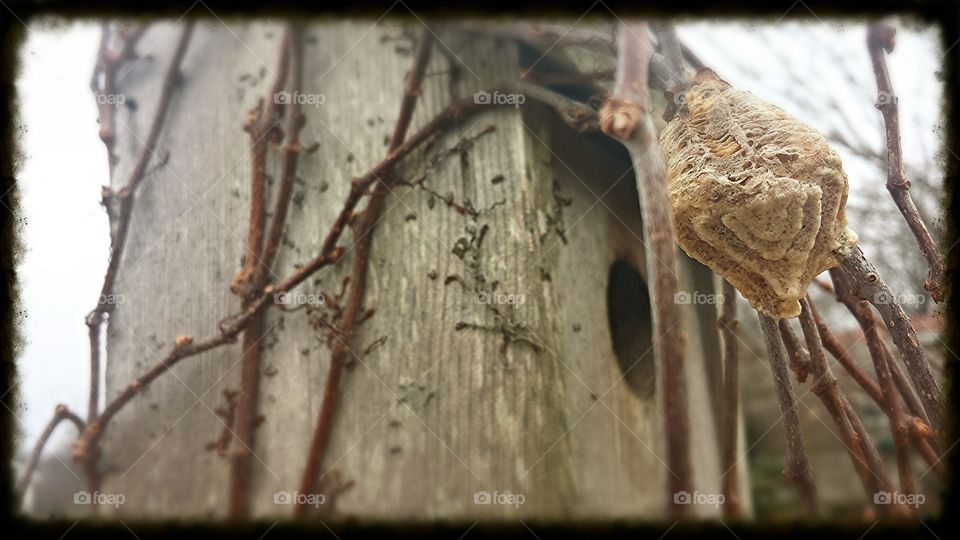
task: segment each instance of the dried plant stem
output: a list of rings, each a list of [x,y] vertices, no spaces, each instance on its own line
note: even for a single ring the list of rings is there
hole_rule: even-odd
[[[801,341],[790,326],[787,320],[781,318],[778,322],[778,326],[783,342],[786,346],[786,350],[789,360],[789,366],[791,371],[793,371],[798,382],[804,383],[812,370],[811,359],[806,349],[802,346]]]
[[[904,493],[913,493],[913,480],[910,472],[909,455],[910,440],[909,431],[909,424],[901,406],[898,392],[893,381],[886,357],[879,347],[880,340],[867,307],[864,302],[860,302],[856,308],[865,312],[871,324],[863,329],[880,385],[882,397],[878,403],[887,415],[895,444],[900,484],[900,491]],[[823,321],[812,302],[808,299],[810,311],[820,334],[829,333]]]
[[[721,315],[718,320],[723,338],[724,348],[723,415],[724,423],[723,430],[724,438],[722,452],[722,460],[724,473],[722,477],[722,491],[725,498],[724,513],[727,518],[741,517],[742,507],[739,498],[737,458],[739,414],[738,339],[736,335],[738,323],[737,318],[737,291],[732,285],[724,279],[722,288],[724,301],[721,308]]]
[[[299,26],[291,23],[284,32],[277,75],[267,102],[261,101],[257,117],[249,129],[254,145],[250,226],[244,267],[234,284],[236,292],[245,293],[244,306],[249,307],[254,300],[250,293],[262,289],[275,260],[282,235],[290,202],[300,148],[299,133],[303,126],[304,118],[296,101],[284,104],[284,161],[281,180],[266,245],[262,245],[265,226],[263,209],[266,199],[265,170],[268,139],[278,120],[277,95],[286,86],[290,94],[294,95],[301,90],[302,68],[302,46]],[[261,358],[259,344],[264,328],[264,311],[252,317],[243,331],[240,386],[232,423],[233,432],[238,443],[230,454],[230,480],[227,515],[231,518],[244,518],[249,514],[248,497],[251,470],[250,460],[256,422]]]
[[[180,68],[192,35],[194,25],[191,21],[184,28],[164,78],[157,107],[142,151],[123,188],[118,193],[111,192],[110,197],[118,197],[120,201],[119,219],[116,233],[113,238],[108,266],[100,293],[98,304],[86,317],[90,347],[91,375],[91,387],[87,427],[93,423],[94,418],[98,416],[96,411],[99,397],[100,354],[103,318],[114,308],[114,290],[117,274],[124,250],[134,207],[136,191],[142,180],[153,155],[166,118],[173,92],[178,80]],[[88,455],[83,460],[90,487],[95,490],[99,487],[99,476],[95,464],[95,459]]]
[[[849,294],[864,299],[873,304],[881,315],[904,362],[922,403],[931,427],[937,433],[942,434],[945,409],[940,389],[926,355],[920,345],[915,331],[908,317],[900,306],[896,296],[879,275],[878,271],[865,257],[859,246],[855,246],[841,254],[841,266],[849,288]]]
[[[820,511],[816,488],[811,473],[802,435],[796,400],[791,384],[777,321],[757,311],[778,397],[779,406],[786,436],[786,463],[785,476],[795,484],[802,503],[809,513],[817,515]]]
[[[599,129],[599,119],[596,111],[586,104],[552,91],[544,86],[527,82],[521,80],[505,84],[506,87],[513,91],[523,94],[553,108],[563,121],[571,128],[582,133],[592,132]]]
[[[849,371],[880,407],[884,406],[880,387],[858,367],[823,321],[818,320],[818,325],[825,348]],[[887,359],[887,363],[894,381],[909,411],[925,424],[929,425],[924,408],[898,363],[892,360],[885,343],[881,340],[877,345]],[[816,280],[816,284],[822,289],[832,295],[836,295],[839,301],[843,303],[859,322],[862,330],[866,321],[857,314],[862,312],[854,308],[854,303],[847,294],[838,294],[834,287],[828,283]],[[837,269],[831,269],[830,274],[834,281],[842,281],[842,276]],[[872,314],[870,315],[869,324],[874,325]]]
[[[91,79],[90,87],[95,96],[98,110],[99,136],[107,149],[109,170],[112,174],[116,159],[114,151],[115,139],[115,117],[117,109],[116,99],[117,93],[117,74],[121,66],[126,62],[136,60],[137,56],[135,49],[146,30],[148,25],[138,25],[129,29],[112,31],[110,23],[102,23],[101,28],[101,37],[95,66]],[[119,43],[119,50],[113,50],[110,41],[113,36]]]
[[[139,25],[127,31],[111,32],[110,23],[104,23],[101,28],[101,38],[96,63],[91,79],[91,89],[96,99],[98,109],[99,135],[107,151],[108,159],[108,169],[112,178],[116,157],[114,153],[116,105],[108,99],[117,95],[116,82],[117,72],[124,62],[136,59],[135,47],[147,29],[147,25]],[[87,422],[96,417],[99,403],[101,361],[100,357],[102,313],[94,314],[95,310],[87,318],[89,348],[90,352],[90,379],[88,399]],[[110,38],[115,35],[121,44],[118,52],[110,49]],[[109,309],[110,298],[101,297],[98,302],[98,308],[106,303]],[[105,203],[109,204],[112,191],[104,190],[108,197]]]
[[[810,302],[811,309],[823,347],[829,352],[875,403],[883,407],[884,399],[880,385],[866,373],[848,353],[820,316],[812,302]]]
[[[384,200],[389,190],[388,184],[395,177],[391,168],[377,181],[367,207],[359,218],[359,222],[354,232],[356,240],[353,251],[349,287],[336,343],[332,354],[321,407],[300,485],[300,493],[312,493],[316,486],[330,437],[337,402],[340,383],[350,356],[355,327],[360,317],[360,307],[366,281],[370,243],[373,230],[379,220]],[[404,85],[403,96],[397,122],[388,147],[388,154],[395,152],[401,145],[406,137],[421,90],[433,43],[433,34],[427,27],[420,34],[418,51],[411,70]],[[303,517],[307,507],[298,501],[294,508],[294,517]]]
[[[905,174],[902,154],[897,97],[894,93],[886,63],[885,54],[893,51],[895,44],[895,29],[879,21],[869,24],[867,43],[877,84],[878,94],[876,105],[883,117],[885,128],[888,173],[886,187],[913,234],[927,262],[929,274],[923,286],[938,303],[943,300],[944,270],[943,259],[909,193],[910,183]]]
[[[85,424],[81,418],[70,410],[66,405],[58,404],[55,408],[54,414],[37,441],[28,459],[20,480],[17,484],[17,490],[18,496],[22,499],[25,495],[28,488],[42,452],[49,438],[55,429],[63,420],[67,420],[74,424],[80,433],[84,430]]]
[[[337,244],[344,229],[349,222],[359,201],[366,195],[369,187],[379,178],[385,176],[396,164],[433,137],[483,109],[482,105],[475,103],[472,96],[453,103],[429,121],[380,162],[362,176],[353,178],[350,191],[338,215],[323,241],[317,255],[278,283],[266,286],[261,290],[252,291],[253,299],[238,312],[225,318],[219,325],[219,333],[196,343],[191,336],[183,336],[169,352],[143,374],[136,378],[105,406],[94,421],[87,422],[83,431],[74,443],[73,454],[76,460],[94,466],[99,452],[99,443],[111,419],[150,384],[181,361],[237,341],[238,336],[252,319],[271,305],[272,295],[291,291],[320,269],[340,261],[346,251]],[[501,87],[496,86],[488,89],[491,93]]]
[[[832,271],[837,299],[844,304],[854,316],[861,328],[880,381],[881,399],[876,402],[889,418],[897,452],[898,466],[901,477],[901,492],[910,493],[906,488],[912,487],[912,479],[909,474],[909,463],[904,449],[908,440],[915,446],[919,454],[933,467],[937,468],[941,462],[931,430],[921,416],[907,417],[900,405],[899,396],[903,396],[906,403],[910,407],[909,395],[916,399],[908,383],[904,382],[908,388],[898,388],[892,368],[897,365],[887,350],[877,330],[873,315],[865,301],[857,301],[852,298],[847,285],[843,280],[842,274]],[[822,335],[830,333],[814,308],[813,313]],[[915,405],[923,415],[922,407],[917,401]]]
[[[601,112],[601,128],[607,134],[621,141],[629,152],[634,166],[643,222],[643,240],[648,251],[647,272],[653,304],[652,319],[655,364],[659,367],[659,388],[661,388],[664,437],[667,455],[667,512],[673,516],[683,515],[688,509],[687,505],[676,504],[674,494],[692,490],[689,427],[684,370],[684,354],[685,342],[678,305],[674,301],[678,286],[675,237],[667,188],[665,168],[656,145],[655,129],[649,114],[648,65],[652,52],[644,23],[621,23],[618,27],[618,49],[615,94],[605,103]]]
[[[808,299],[801,299],[800,323],[810,357],[814,377],[812,390],[820,399],[831,416],[861,480],[869,504],[874,504],[879,512],[886,513],[888,506],[875,504],[874,493],[892,490],[892,486],[881,460],[866,459],[866,455],[878,454],[871,440],[859,437],[852,425],[860,420],[852,418],[857,414],[852,408],[848,410],[844,403],[845,399],[841,394],[836,381],[827,362]]]

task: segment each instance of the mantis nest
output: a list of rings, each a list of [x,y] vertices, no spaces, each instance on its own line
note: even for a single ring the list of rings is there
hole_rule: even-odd
[[[667,124],[660,137],[664,155],[678,244],[690,255],[732,283],[756,309],[774,318],[790,318],[800,315],[800,301],[813,277],[839,264],[838,251],[854,246],[858,236],[848,228],[844,211],[849,187],[839,156],[829,146],[825,138],[784,111],[722,81],[712,71],[704,69],[697,73],[677,115]]]

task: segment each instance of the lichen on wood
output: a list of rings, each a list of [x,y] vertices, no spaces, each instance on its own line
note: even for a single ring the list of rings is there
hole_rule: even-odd
[[[659,137],[665,158],[678,243],[690,255],[734,284],[756,309],[774,318],[796,317],[808,285],[816,275],[839,264],[836,251],[856,244],[857,235],[848,229],[844,210],[849,186],[839,157],[830,147],[825,138],[784,111],[726,83],[706,68],[697,73],[689,90],[676,98],[682,105]]]

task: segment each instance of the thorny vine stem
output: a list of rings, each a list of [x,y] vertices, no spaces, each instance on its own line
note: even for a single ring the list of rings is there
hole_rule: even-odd
[[[816,487],[813,481],[801,431],[796,399],[790,381],[789,373],[785,359],[777,321],[757,311],[774,380],[786,437],[786,462],[785,476],[795,484],[802,503],[808,512],[812,514],[820,513]]]
[[[865,257],[859,246],[854,246],[841,254],[841,267],[849,288],[849,294],[867,301],[874,305],[882,317],[901,356],[919,395],[931,427],[935,433],[943,434],[943,418],[946,411],[938,384],[926,355],[921,347],[913,326],[897,300],[897,297],[879,275],[878,271]]]
[[[725,498],[724,509],[725,516],[729,518],[738,517],[743,513],[739,498],[737,460],[739,412],[738,339],[736,335],[738,323],[736,306],[738,294],[732,284],[724,280],[722,288],[724,301],[721,308],[721,315],[718,320],[723,337],[724,348],[723,387],[724,394],[723,411],[724,426],[723,431],[726,438],[723,442],[723,462],[722,491]]]
[[[877,511],[886,514],[888,509],[887,505],[878,505],[873,497],[875,493],[893,490],[886,471],[872,440],[858,437],[853,426],[860,419],[854,419],[856,411],[846,408],[835,379],[828,365],[808,299],[801,299],[800,323],[810,357],[814,378],[811,391],[818,396],[832,418],[841,437],[841,441],[848,451],[855,469],[860,477],[869,504],[873,504]]]
[[[894,92],[887,68],[885,54],[894,51],[896,29],[880,21],[868,24],[867,43],[877,84],[878,96],[875,106],[880,110],[884,121],[887,153],[887,176],[886,187],[913,234],[927,262],[929,274],[923,286],[931,295],[936,302],[942,302],[944,295],[944,270],[943,259],[909,193],[910,183],[905,174],[902,154],[897,97]]]
[[[678,290],[675,237],[666,182],[666,172],[656,144],[655,130],[649,113],[648,64],[653,51],[647,37],[647,25],[642,23],[621,23],[617,28],[618,47],[615,92],[604,104],[601,113],[601,130],[624,144],[633,162],[639,196],[640,212],[643,217],[643,241],[651,256],[646,259],[653,306],[652,318],[655,364],[659,366],[662,401],[663,427],[667,453],[667,512],[674,516],[682,516],[689,508],[676,502],[675,493],[692,490],[689,427],[684,370],[684,354],[685,342],[678,305],[673,301]],[[679,75],[684,67],[673,65]]]
[[[17,485],[17,491],[19,498],[23,498],[31,482],[33,474],[39,461],[40,456],[49,438],[54,430],[63,420],[67,420],[73,423],[79,432],[83,431],[85,424],[81,418],[70,410],[66,405],[58,404],[55,408],[54,414],[37,441],[30,455],[26,464],[20,480]]]
[[[372,233],[378,221],[384,200],[395,177],[391,167],[385,171],[382,178],[378,178],[367,207],[359,217],[355,233],[356,242],[353,251],[350,280],[346,303],[341,320],[341,328],[332,354],[321,407],[300,485],[300,493],[312,493],[316,486],[328,444],[337,402],[339,388],[345,367],[352,353],[351,346],[365,286],[368,267],[368,257]],[[420,34],[418,51],[404,87],[402,103],[394,131],[389,142],[388,154],[395,152],[401,145],[406,137],[421,90],[433,43],[432,33],[427,27]],[[299,499],[294,508],[294,517],[303,517],[307,507]]]
[[[88,416],[87,427],[95,423],[97,404],[99,397],[99,385],[101,330],[105,315],[111,312],[115,304],[112,300],[117,274],[124,250],[133,212],[136,192],[142,180],[153,155],[162,130],[173,92],[180,74],[180,68],[194,30],[194,23],[188,22],[182,33],[164,78],[158,103],[143,149],[125,185],[119,192],[111,193],[110,197],[119,197],[120,201],[119,221],[110,252],[110,258],[97,305],[86,317],[90,342],[91,384],[90,408]],[[86,453],[81,456],[91,490],[99,489],[99,474],[96,468],[96,456]],[[112,151],[112,136],[105,141],[108,151]]]

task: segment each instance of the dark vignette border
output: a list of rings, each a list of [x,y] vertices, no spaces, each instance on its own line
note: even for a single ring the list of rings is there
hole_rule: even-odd
[[[179,16],[196,0],[87,0],[81,3],[68,0],[5,0],[0,10],[0,204],[0,266],[4,279],[0,289],[0,304],[5,310],[0,318],[0,405],[0,465],[0,517],[3,531],[16,537],[64,539],[101,538],[144,539],[197,534],[210,539],[247,537],[258,538],[270,529],[270,536],[383,537],[424,537],[461,538],[471,523],[447,522],[434,523],[412,522],[396,528],[384,523],[350,520],[330,522],[331,531],[318,524],[273,523],[266,521],[243,524],[216,524],[176,522],[137,525],[137,535],[119,522],[30,521],[16,513],[12,464],[16,428],[12,411],[18,408],[15,359],[20,345],[19,322],[27,313],[20,309],[16,262],[24,247],[21,240],[26,218],[18,215],[19,193],[15,171],[20,156],[17,142],[21,133],[13,121],[17,110],[13,97],[18,70],[17,53],[27,34],[22,23],[47,14],[66,18],[116,16]],[[654,14],[694,17],[786,17],[806,19],[846,16],[877,17],[893,14],[909,15],[940,27],[947,52],[941,78],[945,85],[943,112],[945,148],[960,148],[958,109],[952,91],[960,86],[960,4],[954,0],[851,0],[840,5],[829,0],[742,1],[718,0],[691,0],[681,3],[669,0],[640,1],[602,0],[619,14]],[[496,522],[475,524],[469,531],[470,539],[512,537],[546,539],[569,536],[595,538],[628,536],[638,538],[660,538],[669,530],[670,538],[715,535],[742,539],[778,537],[803,538],[814,536],[859,537],[864,527],[828,523],[731,523],[729,529],[717,522],[683,524],[619,522],[586,522],[564,527],[551,524]],[[250,0],[202,0],[219,15],[280,16],[306,11],[324,14],[379,15],[392,1],[332,0],[317,6],[306,0],[271,0],[267,5]],[[411,9],[437,17],[455,17],[459,15],[579,16],[593,1],[569,3],[540,0],[519,5],[515,1],[491,0],[457,6],[451,2],[403,0]],[[947,509],[960,507],[956,487],[960,448],[955,448],[946,459],[951,474],[943,501],[944,514],[931,524],[880,524],[869,531],[869,538],[943,538],[957,528],[958,517]],[[960,157],[951,150],[942,156],[946,240],[948,247],[960,241],[960,205],[957,187]],[[951,350],[960,350],[960,302],[952,289],[960,258],[946,256],[948,293],[945,339]],[[948,384],[957,380],[958,366],[956,361],[945,364],[951,410],[956,412],[960,385]],[[957,415],[952,414],[952,432],[958,436]],[[206,11],[201,4],[194,9],[201,15]]]

